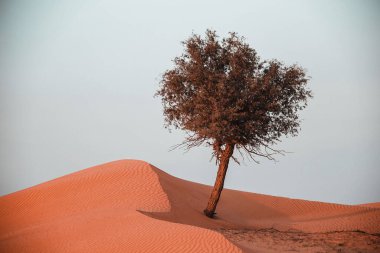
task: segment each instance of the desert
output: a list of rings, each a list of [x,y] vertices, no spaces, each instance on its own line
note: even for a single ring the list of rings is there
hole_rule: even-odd
[[[211,252],[278,253],[286,252],[335,253],[380,253],[380,154],[380,88],[379,84],[380,62],[380,1],[312,0],[223,1],[219,0],[163,1],[88,0],[48,1],[14,1],[0,0],[0,253],[196,253]]]
[[[119,160],[86,169],[19,191],[0,197],[0,252],[12,253],[47,252],[378,252],[380,248],[380,214],[379,203],[372,203],[365,205],[343,205],[285,198],[225,189],[222,194],[215,218],[211,219],[202,214],[202,210],[212,187],[174,177],[146,162],[137,160]]]

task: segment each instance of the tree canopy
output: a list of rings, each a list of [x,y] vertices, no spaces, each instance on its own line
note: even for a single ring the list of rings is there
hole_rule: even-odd
[[[288,66],[277,60],[261,61],[255,50],[249,46],[244,37],[240,37],[234,32],[229,33],[229,36],[220,40],[215,31],[207,30],[204,39],[200,35],[194,34],[183,42],[184,53],[174,59],[174,67],[163,74],[159,89],[156,94],[161,97],[163,106],[166,125],[184,130],[189,134],[182,144],[189,148],[204,144],[212,146],[217,162],[221,159],[224,147],[228,144],[236,148],[241,154],[245,152],[253,159],[259,155],[273,160],[273,154],[281,152],[270,146],[280,141],[280,137],[289,135],[294,136],[298,134],[300,127],[299,111],[305,108],[307,101],[311,96],[311,92],[306,86],[309,80],[304,69],[296,64]]]

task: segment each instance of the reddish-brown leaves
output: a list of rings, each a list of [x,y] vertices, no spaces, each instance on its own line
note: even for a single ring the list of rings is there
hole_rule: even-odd
[[[193,35],[183,43],[185,51],[182,55],[174,59],[175,67],[165,72],[162,78],[160,87],[156,94],[161,97],[167,126],[173,125],[190,133],[183,144],[189,148],[205,143],[211,145],[218,161],[220,148],[226,144],[234,144],[239,151],[246,151],[251,158],[256,155],[273,159],[272,155],[281,151],[268,147],[278,141],[282,135],[297,135],[300,123],[297,112],[304,109],[307,104],[307,99],[311,98],[311,92],[306,86],[308,79],[303,68],[296,65],[286,66],[277,60],[261,61],[255,50],[246,43],[243,37],[238,37],[236,33],[230,33],[229,37],[219,40],[215,31],[207,30],[204,40],[198,35]]]

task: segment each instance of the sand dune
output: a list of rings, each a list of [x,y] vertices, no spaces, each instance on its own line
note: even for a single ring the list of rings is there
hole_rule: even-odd
[[[298,233],[322,233],[340,231],[362,231],[369,234],[380,234],[380,209],[369,206],[351,206],[290,199],[224,189],[215,220],[207,218],[201,213],[210,194],[210,187],[176,178],[145,162],[134,160],[122,160],[93,167],[20,191],[0,197],[0,252],[175,252],[272,252],[251,243],[249,239],[260,234],[256,232],[247,239],[237,241],[235,236],[243,231],[255,231],[273,230],[284,235],[290,231]]]
[[[377,202],[373,203],[362,204],[359,206],[362,206],[374,208],[379,208],[380,210],[380,202]]]
[[[221,235],[213,231],[192,226],[165,222],[145,216],[138,211],[153,212],[169,212],[171,207],[167,196],[160,185],[157,175],[149,164],[139,161],[119,161],[94,167],[21,191],[0,198],[0,252],[118,252],[240,252],[240,250]]]
[[[209,196],[211,187],[175,178],[155,168],[155,170],[159,176],[163,188],[172,204],[170,213],[155,214],[156,217],[160,217],[171,221],[206,227],[219,227],[221,226],[235,228],[271,228],[282,231],[322,232],[345,231],[355,231],[357,230],[369,233],[380,233],[380,210],[365,206],[357,206],[334,204],[278,197],[226,189],[223,190],[222,197],[218,206],[217,213],[218,219],[215,221],[209,219],[202,214],[201,210],[203,210]]]

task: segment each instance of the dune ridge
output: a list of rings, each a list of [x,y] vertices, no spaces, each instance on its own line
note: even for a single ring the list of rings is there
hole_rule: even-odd
[[[292,199],[225,189],[217,209],[216,219],[210,219],[204,216],[202,212],[212,187],[176,178],[148,163],[136,160],[121,160],[96,166],[74,173],[13,193],[0,197],[0,252],[161,252],[269,252],[255,246],[255,251],[246,248],[247,242],[240,243],[232,242],[234,235],[241,231],[254,237],[260,235],[254,231],[263,231],[267,234],[276,231],[304,233],[330,233],[338,231],[362,231],[369,234],[380,234],[380,209],[374,207],[379,203],[373,203],[369,206],[363,205],[353,206]]]

